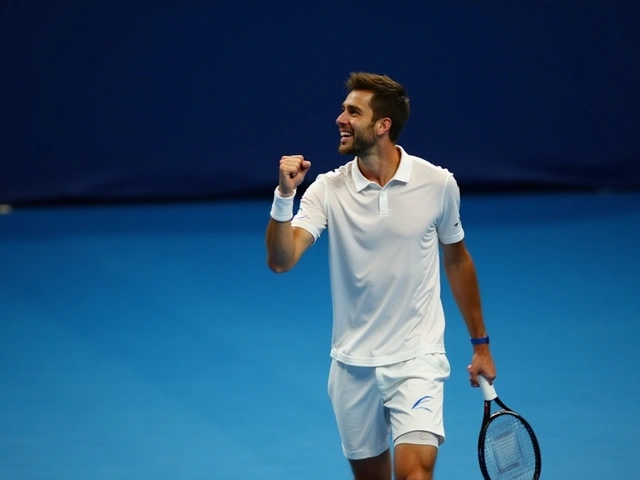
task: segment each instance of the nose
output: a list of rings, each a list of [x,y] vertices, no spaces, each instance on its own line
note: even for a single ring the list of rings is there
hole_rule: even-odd
[[[341,125],[343,125],[347,123],[345,119],[344,118],[345,114],[344,110],[336,119],[336,124],[340,126]]]

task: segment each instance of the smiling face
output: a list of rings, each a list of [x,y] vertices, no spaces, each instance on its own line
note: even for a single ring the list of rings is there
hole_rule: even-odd
[[[342,106],[342,112],[336,120],[341,135],[340,144],[338,149],[341,154],[346,155],[365,156],[374,148],[376,141],[376,137],[374,129],[375,125],[373,118],[373,111],[370,106],[370,101],[373,95],[370,91],[354,90],[349,93]]]

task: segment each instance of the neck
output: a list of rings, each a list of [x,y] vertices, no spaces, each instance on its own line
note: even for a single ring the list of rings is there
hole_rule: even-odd
[[[370,181],[377,183],[381,186],[385,185],[389,182],[396,172],[400,162],[400,158],[401,154],[399,149],[394,145],[389,143],[388,145],[375,147],[372,151],[365,155],[358,157],[358,165],[363,176]]]

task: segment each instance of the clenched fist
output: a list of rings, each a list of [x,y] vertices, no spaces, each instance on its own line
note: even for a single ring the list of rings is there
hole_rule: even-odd
[[[304,156],[300,155],[292,155],[290,156],[283,156],[280,161],[279,189],[281,196],[290,196],[296,188],[300,185],[311,166],[311,162],[304,159]]]

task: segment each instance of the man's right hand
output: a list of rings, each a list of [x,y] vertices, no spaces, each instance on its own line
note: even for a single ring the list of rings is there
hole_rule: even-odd
[[[279,190],[280,195],[284,197],[292,195],[294,190],[301,184],[311,166],[311,162],[304,159],[304,156],[300,155],[293,155],[289,156],[283,156],[280,161]]]

